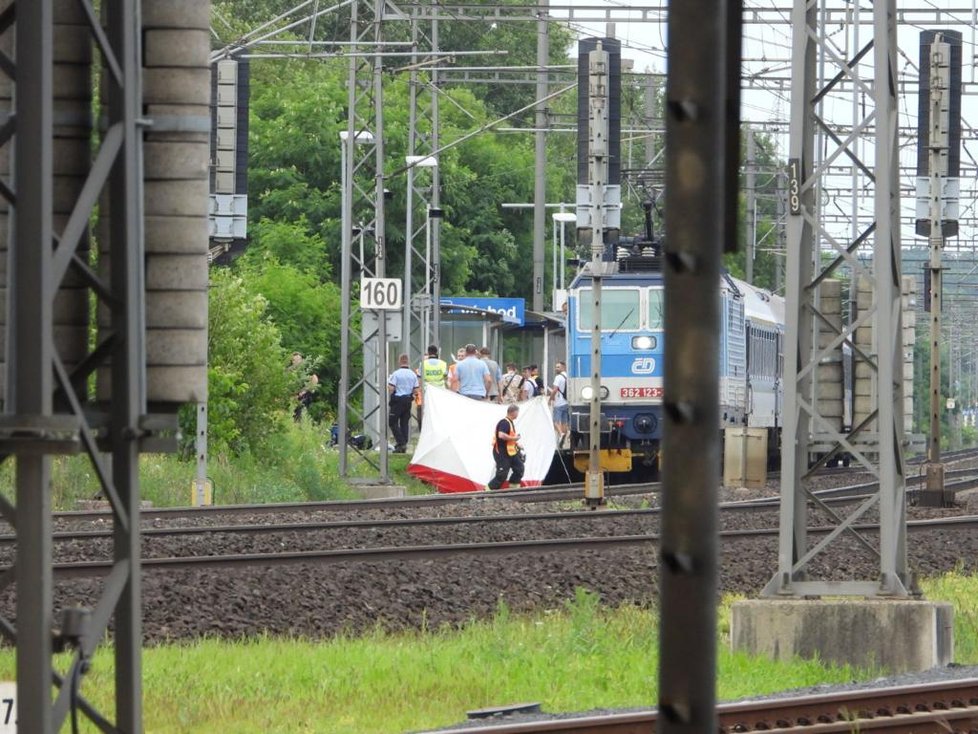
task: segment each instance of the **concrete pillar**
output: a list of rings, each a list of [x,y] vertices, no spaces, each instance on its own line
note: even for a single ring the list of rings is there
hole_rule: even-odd
[[[147,400],[151,408],[207,400],[207,314],[210,127],[209,3],[196,0],[155,0],[142,6],[144,111],[153,124],[147,129],[144,147],[144,184]],[[105,400],[109,396],[108,372],[100,373],[99,398]],[[109,242],[100,239],[101,248],[106,251]],[[99,268],[107,273],[108,262]]]
[[[926,670],[953,662],[953,607],[950,603],[913,600],[829,600],[765,599],[736,602],[731,609],[731,646],[733,650],[781,661],[799,657],[840,665],[881,668],[890,674]]]

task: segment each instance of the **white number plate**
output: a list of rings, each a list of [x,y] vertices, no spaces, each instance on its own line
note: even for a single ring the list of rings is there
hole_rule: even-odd
[[[659,398],[663,397],[663,387],[624,387],[620,388],[620,398]]]
[[[360,296],[361,308],[373,310],[399,310],[402,306],[402,280],[387,278],[362,278],[361,283],[361,291]]]

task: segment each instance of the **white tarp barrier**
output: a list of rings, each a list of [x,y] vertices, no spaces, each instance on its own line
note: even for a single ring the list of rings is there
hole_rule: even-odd
[[[495,474],[495,465],[492,454],[493,433],[497,422],[506,417],[507,405],[473,400],[445,389],[425,385],[422,430],[408,469],[409,473],[437,487],[440,492],[481,491]],[[520,412],[515,423],[527,456],[523,484],[527,486],[539,486],[548,473],[556,450],[556,441],[550,407],[545,396],[539,396],[520,404]]]

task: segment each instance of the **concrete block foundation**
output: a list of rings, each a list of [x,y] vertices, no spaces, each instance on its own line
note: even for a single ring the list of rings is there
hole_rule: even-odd
[[[365,499],[374,499],[397,498],[406,496],[406,488],[402,485],[395,485],[359,485],[355,486],[355,491]]]
[[[953,609],[950,603],[912,600],[808,600],[762,599],[734,603],[731,612],[731,646],[733,650],[780,660],[798,657],[843,665],[884,669],[890,673],[921,671],[951,663],[953,659]]]

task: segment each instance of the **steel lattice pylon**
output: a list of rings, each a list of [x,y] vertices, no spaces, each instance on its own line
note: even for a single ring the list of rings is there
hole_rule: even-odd
[[[405,300],[402,331],[403,352],[408,354],[412,365],[417,365],[428,344],[438,344],[440,327],[440,290],[439,267],[441,210],[440,205],[440,174],[437,155],[439,144],[439,71],[437,67],[439,48],[438,20],[432,5],[418,5],[412,20],[412,48],[409,97],[409,133],[407,159],[407,195],[405,237],[404,284]],[[427,33],[421,33],[423,27],[431,30]]]
[[[871,39],[852,43],[848,55],[822,30],[826,23],[815,0],[795,0],[793,12],[793,76],[790,137],[786,336],[781,518],[778,572],[765,588],[764,595],[809,595],[908,596],[910,587],[906,559],[905,480],[902,450],[904,445],[898,160],[895,0],[855,3],[847,32],[858,32],[861,13],[873,18]],[[813,379],[821,360],[845,343],[851,348],[857,364],[872,375],[873,390],[865,416],[846,431],[821,414]],[[809,477],[821,463],[809,468],[809,457],[816,439],[833,444],[826,456],[844,450],[878,479],[880,488],[845,518],[829,508],[809,490]],[[862,190],[871,189],[872,221],[866,227],[854,220],[852,240],[842,241],[820,222],[817,194],[830,164],[845,160]],[[811,561],[834,541],[855,535],[862,549],[879,557],[879,577],[836,581],[812,578]],[[818,287],[845,264],[850,269],[854,286],[861,279],[872,288],[871,306],[853,315],[849,327],[838,328],[821,310]],[[823,109],[832,102],[833,87],[845,77],[873,104],[851,106],[855,122],[845,140],[823,121]],[[809,543],[807,515],[816,509],[834,520],[834,528],[817,543]],[[880,515],[879,543],[859,535],[853,524],[873,507]],[[857,330],[872,328],[872,339],[854,339]],[[827,341],[815,339],[828,328],[834,333]],[[821,66],[825,70],[820,86],[817,74]],[[874,157],[864,161],[866,150]]]
[[[14,83],[12,112],[3,128],[0,143],[11,148],[12,177],[0,187],[13,215],[9,231],[7,395],[0,430],[0,454],[16,457],[16,505],[0,498],[0,511],[17,532],[17,560],[3,572],[2,586],[16,582],[16,624],[0,619],[0,631],[17,646],[18,730],[42,733],[60,731],[71,709],[77,708],[103,731],[142,732],[141,651],[141,610],[138,455],[144,430],[145,398],[141,214],[143,203],[139,2],[132,0],[102,2],[103,27],[92,4],[85,0],[70,7],[48,0],[4,4],[0,17],[0,31],[4,36],[0,65]],[[56,623],[53,614],[53,579],[51,495],[51,456],[80,450],[87,452],[112,510],[115,565],[93,610],[76,609]],[[88,29],[90,43],[102,58],[106,124],[98,147],[73,193],[69,217],[58,220],[57,177],[66,175],[57,154],[60,133],[89,143],[91,117],[71,107],[72,96],[55,90],[55,66],[84,59],[63,82],[90,105],[90,58],[69,55],[54,31],[58,24]],[[111,314],[96,346],[75,363],[54,331],[56,300],[71,279],[97,294]],[[115,624],[115,725],[77,690],[93,651],[105,635],[111,618]],[[88,223],[101,191],[112,198],[112,211],[100,214],[110,236],[111,277],[103,279],[87,265]],[[99,412],[88,399],[88,377],[111,358],[112,401]],[[64,674],[54,669],[52,655],[56,641],[72,650],[72,660]],[[111,452],[111,469],[105,464],[101,451]],[[52,683],[59,689],[52,703]]]
[[[341,271],[342,302],[341,370],[339,392],[340,475],[346,477],[356,476],[368,481],[389,483],[387,428],[388,408],[386,386],[388,368],[387,321],[384,312],[371,314],[359,308],[359,278],[385,276],[386,245],[384,206],[385,199],[383,93],[383,30],[385,22],[408,18],[384,0],[360,0],[351,4],[347,129],[341,133],[342,162]],[[348,438],[362,435],[366,440],[353,443]],[[367,49],[364,56],[357,54],[358,49]],[[350,458],[359,459],[355,468]]]

